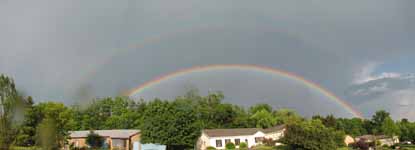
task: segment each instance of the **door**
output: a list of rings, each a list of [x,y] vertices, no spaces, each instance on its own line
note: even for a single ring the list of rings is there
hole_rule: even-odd
[[[140,143],[138,142],[133,142],[133,150],[140,150],[140,149],[139,146],[140,148]]]

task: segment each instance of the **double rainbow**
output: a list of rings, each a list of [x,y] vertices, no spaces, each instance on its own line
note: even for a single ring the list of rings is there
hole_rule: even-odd
[[[326,89],[315,83],[295,74],[286,71],[265,66],[256,65],[242,64],[216,64],[218,65],[213,65],[199,66],[183,69],[170,73],[160,76],[141,85],[128,91],[124,92],[126,96],[133,96],[138,94],[147,89],[157,85],[165,81],[185,75],[200,72],[210,71],[217,70],[234,69],[249,70],[267,73],[278,75],[301,83],[306,86],[319,92],[333,101],[339,104],[348,111],[356,117],[363,118],[361,112],[353,108],[350,104],[338,97],[334,94]]]

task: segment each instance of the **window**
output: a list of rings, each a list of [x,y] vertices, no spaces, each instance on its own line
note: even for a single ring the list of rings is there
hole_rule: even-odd
[[[231,143],[231,140],[229,139],[225,139],[225,144]]]
[[[76,148],[80,147],[79,142],[80,141],[76,140],[74,145],[76,146],[74,147],[78,147]]]
[[[240,139],[235,139],[235,145],[240,145]]]
[[[125,148],[126,146],[126,140],[122,139],[112,139],[112,146],[118,148]]]
[[[255,143],[257,143],[262,142],[263,138],[264,137],[255,137]]]
[[[216,140],[216,147],[222,147],[222,140]]]
[[[248,146],[249,144],[248,143],[248,139],[245,139],[245,142]]]

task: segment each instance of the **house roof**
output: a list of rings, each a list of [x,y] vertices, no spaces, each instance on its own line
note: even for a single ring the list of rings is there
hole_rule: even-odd
[[[206,129],[202,131],[202,132],[206,134],[210,137],[214,137],[231,136],[235,136],[248,135],[252,135],[258,132],[269,133],[279,131],[284,129],[285,127],[285,125],[279,125],[281,126],[277,126],[265,129],[257,128],[246,128],[228,129]]]
[[[391,138],[391,137],[384,135],[376,135],[378,136],[372,135],[361,135],[363,136],[359,136],[355,138],[362,139],[372,140],[377,139],[387,139]]]
[[[283,125],[278,125],[280,126],[269,127],[271,128],[262,129],[262,130],[264,133],[268,133],[277,132],[282,130],[287,126]]]
[[[129,138],[134,135],[140,133],[140,130],[94,130],[94,134],[95,133],[99,135],[104,137],[119,138]],[[91,131],[69,131],[70,135],[70,138],[83,138],[87,137],[90,132]]]
[[[375,139],[375,136],[373,135],[364,135],[356,137],[356,139],[360,139],[373,140]]]
[[[214,137],[229,136],[233,136],[248,135],[252,135],[259,131],[263,130],[262,129],[256,128],[239,128],[237,129],[207,129],[203,130],[203,133],[207,134],[210,137]]]

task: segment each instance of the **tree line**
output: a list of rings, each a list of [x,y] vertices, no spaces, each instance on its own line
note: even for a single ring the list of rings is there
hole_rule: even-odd
[[[386,135],[391,136],[398,135],[402,141],[410,141],[415,142],[415,123],[405,119],[395,122],[387,111],[377,111],[371,119],[349,118],[337,118],[332,115],[324,116],[314,116],[308,119],[301,116],[293,110],[285,109],[275,109],[267,104],[257,104],[247,108],[223,102],[224,94],[220,92],[210,93],[206,96],[200,96],[196,90],[190,91],[185,95],[171,100],[154,99],[150,101],[134,100],[127,97],[110,97],[93,99],[88,105],[76,105],[68,106],[58,102],[43,102],[35,103],[31,97],[22,96],[17,92],[14,82],[11,78],[0,75],[0,98],[1,102],[0,117],[0,148],[8,149],[12,146],[20,146],[29,147],[36,146],[45,149],[57,149],[65,145],[71,130],[131,129],[141,129],[141,143],[155,143],[167,145],[168,149],[186,149],[194,147],[202,129],[227,128],[266,128],[278,125],[287,124],[286,136],[280,141],[292,147],[312,150],[323,149],[330,150],[334,148],[344,146],[343,141],[345,135],[357,136],[367,134]]]

